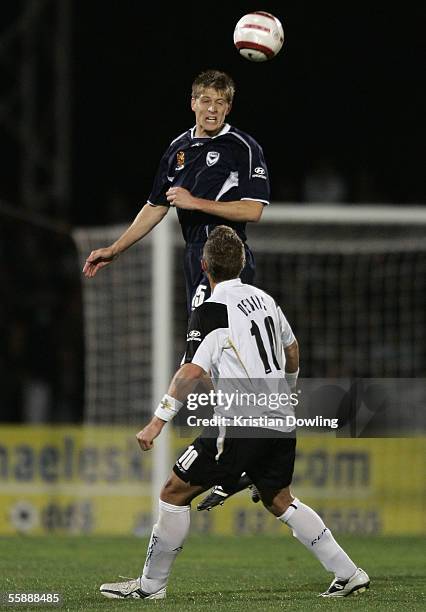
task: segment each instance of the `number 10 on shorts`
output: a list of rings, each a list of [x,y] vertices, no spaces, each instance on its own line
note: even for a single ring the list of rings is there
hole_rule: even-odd
[[[187,471],[198,456],[198,452],[193,445],[190,445],[177,461],[177,464],[182,471]]]

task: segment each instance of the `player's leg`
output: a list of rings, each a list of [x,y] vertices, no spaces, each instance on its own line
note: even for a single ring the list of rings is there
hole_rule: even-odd
[[[343,597],[355,593],[363,592],[369,587],[370,581],[365,571],[357,567],[337,542],[318,514],[311,508],[292,496],[288,487],[275,493],[270,491],[260,490],[261,497],[266,508],[282,522],[291,528],[294,536],[309,550],[315,555],[327,571],[333,572],[335,577],[328,590],[321,594],[324,597]]]
[[[187,308],[188,316],[190,316],[192,311],[203,303],[211,295],[210,285],[207,277],[202,270],[201,265],[203,246],[198,244],[187,244],[185,248],[184,259],[184,271],[186,287]]]
[[[336,541],[331,532],[326,526],[320,516],[311,508],[292,496],[290,489],[294,466],[296,439],[282,439],[270,440],[270,456],[250,474],[259,491],[265,507],[281,521],[292,529],[293,534],[308,550],[312,552],[327,570],[334,573],[335,578],[329,588],[322,596],[329,597],[341,597],[366,590],[370,582],[367,574],[355,565],[347,554]]]
[[[204,491],[209,487],[194,486],[180,479],[173,471],[160,494],[158,519],[152,530],[142,575],[137,578],[118,583],[105,583],[100,588],[101,593],[108,598],[121,599],[133,598],[142,599],[162,599],[166,597],[166,586],[174,561],[181,550],[188,533],[190,524],[190,503],[194,497]]]
[[[245,243],[245,266],[241,272],[240,277],[243,283],[253,285],[255,280],[255,261],[254,256],[250,248]]]
[[[173,563],[181,550],[189,530],[190,520],[190,504],[193,498],[211,487],[216,478],[220,478],[221,474],[215,471],[214,450],[215,439],[208,440],[204,445],[198,438],[186,449],[178,459],[169,478],[163,488],[160,495],[158,519],[152,530],[142,575],[135,579],[119,583],[107,583],[100,586],[101,593],[108,598],[118,598],[161,599],[166,596],[166,587]]]
[[[177,556],[182,549],[189,530],[190,522],[190,504],[193,498],[208,488],[198,485],[193,485],[181,479],[176,473],[173,472],[161,491],[159,503],[159,514],[157,522],[153,527],[149,544],[145,563],[142,575],[140,579],[141,588],[146,592],[155,593],[165,588],[174,562]]]

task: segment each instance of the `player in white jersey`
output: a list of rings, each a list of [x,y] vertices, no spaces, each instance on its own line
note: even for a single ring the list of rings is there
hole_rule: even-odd
[[[174,560],[182,548],[189,530],[191,501],[216,483],[233,487],[244,470],[259,490],[264,507],[291,528],[295,537],[311,551],[327,570],[334,573],[334,579],[323,597],[342,597],[367,590],[370,581],[366,573],[356,566],[335,540],[323,521],[314,511],[292,495],[289,488],[293,474],[296,440],[291,427],[259,424],[254,438],[252,428],[246,427],[238,436],[239,426],[229,427],[219,420],[230,414],[218,402],[214,409],[220,423],[215,437],[199,436],[178,459],[160,495],[158,520],[153,528],[142,575],[135,579],[119,583],[104,583],[99,590],[108,598],[163,599],[166,595],[167,583]],[[204,247],[202,265],[208,276],[212,291],[212,296],[192,313],[188,331],[188,346],[183,364],[173,378],[151,421],[136,437],[143,451],[149,450],[162,429],[178,412],[196,385],[209,374],[217,391],[232,379],[248,390],[255,380],[266,388],[280,386],[282,392],[293,384],[297,377],[299,359],[297,342],[282,312],[271,297],[253,286],[243,284],[238,277],[244,263],[244,246],[237,234],[229,227],[219,226],[210,235]],[[293,406],[287,405],[281,409],[280,418],[293,413]],[[263,406],[263,417],[277,417],[277,412]],[[259,408],[256,396],[251,405],[255,413]],[[228,406],[236,412],[235,402],[231,401]],[[283,352],[286,360],[284,372]]]

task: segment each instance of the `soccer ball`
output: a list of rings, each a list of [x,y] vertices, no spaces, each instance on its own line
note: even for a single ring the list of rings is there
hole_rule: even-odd
[[[273,15],[264,11],[255,11],[244,16],[237,22],[234,32],[234,43],[240,54],[247,59],[254,62],[262,62],[273,58],[281,50],[284,40],[284,32],[281,22]]]

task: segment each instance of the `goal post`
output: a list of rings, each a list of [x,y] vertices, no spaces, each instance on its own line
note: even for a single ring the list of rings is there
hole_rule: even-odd
[[[170,212],[156,228],[152,236],[152,379],[152,397],[153,403],[158,402],[167,391],[172,373],[173,319],[173,270],[172,261],[174,249],[173,244],[173,223]],[[158,512],[158,500],[161,489],[170,471],[171,462],[170,441],[170,428],[166,426],[159,437],[154,441],[152,476],[152,519],[156,520]]]
[[[425,205],[412,206],[368,205],[350,205],[346,204],[338,205],[277,204],[272,204],[266,208],[262,221],[277,222],[289,224],[295,223],[343,224],[360,224],[364,225],[375,224],[379,225],[426,226],[426,209]]]

